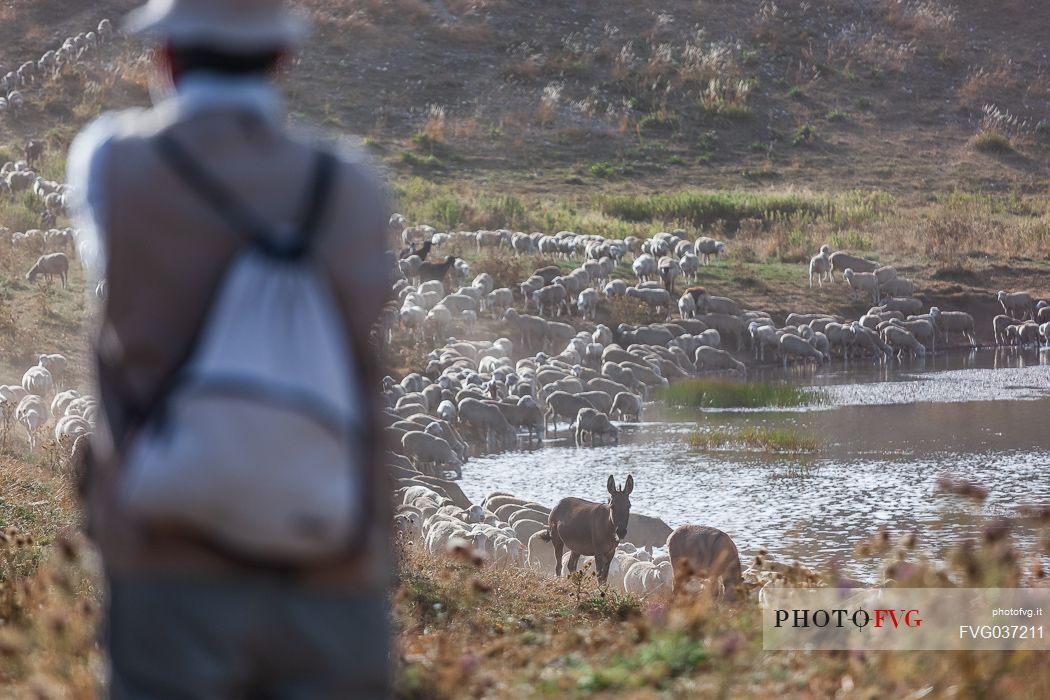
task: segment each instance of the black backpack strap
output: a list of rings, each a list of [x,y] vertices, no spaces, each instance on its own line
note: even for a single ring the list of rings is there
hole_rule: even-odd
[[[298,218],[299,242],[304,248],[308,248],[320,226],[327,201],[334,185],[337,160],[333,154],[322,149],[318,154],[317,162],[307,192],[307,196],[301,213]]]
[[[336,157],[327,151],[319,151],[301,212],[297,220],[297,236],[291,241],[281,241],[271,226],[243,205],[232,191],[210,173],[169,133],[163,133],[157,139],[158,151],[165,161],[187,186],[212,208],[231,229],[247,237],[248,241],[268,254],[280,257],[299,257],[306,253],[317,229],[331,188],[336,164]]]

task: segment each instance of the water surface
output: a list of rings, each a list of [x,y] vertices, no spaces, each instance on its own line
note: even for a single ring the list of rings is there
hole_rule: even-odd
[[[464,469],[463,489],[475,500],[498,488],[551,505],[565,495],[604,500],[606,476],[633,474],[637,484],[632,499],[634,511],[663,517],[671,526],[699,522],[729,531],[746,557],[765,547],[777,558],[822,568],[837,560],[849,574],[873,580],[879,573],[880,561],[854,558],[853,547],[884,525],[896,533],[918,532],[923,551],[938,559],[962,539],[977,536],[980,520],[1016,513],[1018,505],[1050,503],[1050,367],[1046,353],[1001,351],[949,354],[918,363],[881,367],[866,362],[807,371],[762,369],[754,377],[822,387],[831,398],[830,406],[779,411],[671,411],[654,404],[643,414],[646,423],[622,426],[621,445],[577,450],[562,432],[541,450],[500,454],[474,459]],[[820,438],[824,446],[815,456],[776,456],[745,450],[695,451],[684,442],[691,432],[717,427],[752,425],[787,427]],[[937,491],[937,478],[947,475],[967,478],[990,488],[983,504]],[[1022,526],[1016,533],[1018,544],[1031,551],[1038,533]]]

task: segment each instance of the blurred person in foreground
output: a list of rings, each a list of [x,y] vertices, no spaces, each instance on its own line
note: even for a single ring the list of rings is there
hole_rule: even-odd
[[[83,131],[71,147],[68,178],[78,195],[79,249],[106,286],[96,350],[101,416],[82,477],[89,533],[101,550],[108,587],[105,639],[110,660],[109,695],[115,698],[379,698],[389,696],[389,628],[385,597],[394,573],[389,541],[388,486],[381,470],[378,422],[379,367],[367,337],[391,289],[384,255],[387,214],[384,189],[373,171],[357,157],[290,136],[273,79],[281,63],[305,36],[305,24],[279,0],[152,0],[128,16],[126,28],[155,42],[158,80],[170,84],[153,108],[104,115]]]

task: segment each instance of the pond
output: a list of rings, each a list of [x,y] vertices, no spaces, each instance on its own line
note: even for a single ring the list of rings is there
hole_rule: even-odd
[[[765,547],[779,561],[797,560],[818,570],[836,561],[848,575],[873,581],[879,575],[881,560],[855,558],[853,547],[885,525],[895,534],[918,533],[921,550],[938,560],[961,539],[978,535],[982,520],[1015,514],[1019,505],[1050,504],[1050,358],[1046,353],[999,350],[945,354],[919,362],[887,366],[860,363],[805,370],[763,369],[751,377],[824,388],[831,400],[828,406],[785,410],[672,411],[657,404],[648,405],[641,424],[622,424],[619,446],[575,449],[563,424],[541,450],[493,455],[471,460],[464,469],[463,489],[475,501],[497,488],[550,505],[567,495],[604,500],[606,476],[634,474],[633,511],[663,517],[672,527],[687,523],[711,524],[731,534],[746,559]],[[775,455],[743,449],[696,450],[687,444],[687,436],[698,430],[750,426],[784,428],[819,438],[823,445],[815,455]],[[947,475],[969,479],[990,489],[982,503],[938,491],[937,479]],[[1019,528],[1014,534],[1022,548],[1031,552],[1039,535],[1032,528]]]

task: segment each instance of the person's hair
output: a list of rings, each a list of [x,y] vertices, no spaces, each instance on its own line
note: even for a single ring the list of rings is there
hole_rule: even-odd
[[[229,76],[243,77],[269,74],[277,68],[284,54],[284,50],[274,49],[250,53],[232,53],[201,46],[170,46],[167,51],[173,75],[182,76],[197,72],[216,73]]]

